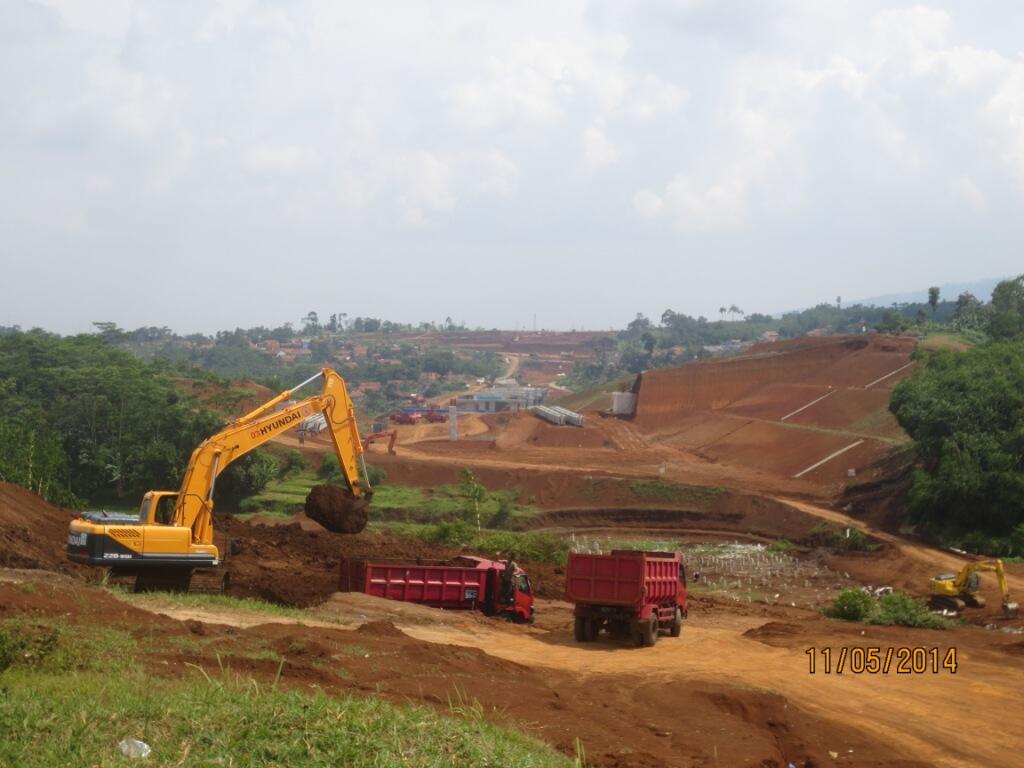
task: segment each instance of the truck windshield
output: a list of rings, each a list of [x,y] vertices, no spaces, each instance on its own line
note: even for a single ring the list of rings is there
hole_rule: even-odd
[[[681,564],[679,570],[679,582],[685,586],[686,584],[686,579],[685,566]]]
[[[516,589],[523,594],[531,594],[531,588],[529,580],[525,573],[516,577]]]

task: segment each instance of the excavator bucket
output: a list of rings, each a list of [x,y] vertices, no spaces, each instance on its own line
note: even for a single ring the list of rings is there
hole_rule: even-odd
[[[333,485],[317,485],[311,489],[305,500],[305,514],[332,532],[346,534],[356,534],[365,529],[368,518],[368,500],[364,498],[356,498],[350,492]]]

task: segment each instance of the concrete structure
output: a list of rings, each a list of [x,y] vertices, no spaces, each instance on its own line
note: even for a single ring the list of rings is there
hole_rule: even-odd
[[[543,403],[547,393],[547,387],[511,386],[495,387],[457,398],[456,404],[460,411],[467,412],[495,412],[523,410]]]

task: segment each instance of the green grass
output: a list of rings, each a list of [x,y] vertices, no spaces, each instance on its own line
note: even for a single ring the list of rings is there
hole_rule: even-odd
[[[451,704],[448,714],[420,706],[396,706],[378,698],[331,697],[319,692],[280,690],[278,685],[241,678],[211,678],[198,672],[190,679],[171,681],[129,672],[112,665],[103,672],[50,673],[14,669],[0,676],[0,764],[30,768],[111,768],[130,764],[116,746],[124,738],[137,738],[152,746],[152,754],[143,764],[157,766],[308,766],[312,768],[404,766],[428,768],[453,766],[572,766],[572,762],[544,745],[517,732],[498,728],[484,721],[481,707]]]
[[[644,499],[653,499],[676,502],[686,501],[697,502],[706,502],[714,499],[726,492],[725,488],[681,485],[659,479],[639,480],[631,482],[630,489],[634,495]]]
[[[462,548],[483,553],[492,558],[496,552],[506,553],[513,552],[517,559],[565,565],[568,554],[568,542],[554,534],[537,531],[522,532],[518,531],[484,529],[478,532],[474,526],[462,520],[432,524],[397,522],[385,522],[371,523],[371,527],[392,532],[398,535],[456,548]]]
[[[460,518],[468,513],[469,503],[456,485],[443,485],[430,488],[425,488],[386,483],[376,487],[370,507],[370,516],[379,519],[403,519],[416,522],[449,521]],[[495,516],[503,506],[509,513],[509,520],[526,518],[536,515],[538,511],[534,506],[517,503],[521,493],[519,489],[488,491],[480,506],[481,518],[485,523]]]
[[[239,598],[226,595],[174,593],[167,592],[157,593],[131,593],[111,588],[111,593],[128,603],[156,606],[170,604],[181,607],[221,611],[235,611],[296,619],[309,618],[308,612],[302,609],[284,606],[253,598]],[[318,620],[329,620],[318,617]]]
[[[75,670],[93,670],[114,669],[131,664],[136,648],[135,640],[129,633],[107,627],[88,625],[72,625],[62,620],[48,617],[32,618],[19,617],[0,620],[0,669],[27,668],[37,671],[64,672]]]

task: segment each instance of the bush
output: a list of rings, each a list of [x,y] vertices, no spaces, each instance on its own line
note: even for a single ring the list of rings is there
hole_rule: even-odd
[[[385,483],[387,476],[386,471],[380,468],[370,464],[366,464],[366,471],[369,482],[371,486],[375,486]]]
[[[948,626],[948,622],[941,617],[931,613],[924,602],[902,592],[892,592],[879,599],[874,613],[870,618],[869,623],[884,625],[895,625],[919,628],[929,628],[940,629]]]
[[[456,520],[449,522],[442,522],[432,528],[428,534],[428,539],[433,542],[453,547],[463,547],[468,545],[473,541],[477,534],[474,526],[463,520]]]
[[[279,473],[279,478],[282,479],[291,473],[304,470],[308,465],[307,461],[299,451],[292,449],[287,452],[281,462]]]
[[[541,533],[529,533],[495,532],[478,537],[473,543],[474,548],[489,552],[514,552],[516,557],[527,561],[551,563],[561,565],[566,564],[568,552],[568,544],[556,535]]]
[[[860,530],[854,527],[840,528],[821,520],[812,530],[807,542],[812,546],[819,546],[839,552],[866,551],[875,551],[880,545],[874,542]]]
[[[877,600],[869,594],[858,589],[847,589],[834,599],[832,605],[823,611],[827,617],[879,625],[896,625],[917,628],[943,629],[950,626],[950,622],[943,618],[930,612],[924,602],[902,592],[892,592]]]
[[[324,456],[323,461],[317,472],[318,476],[325,479],[329,478],[340,473],[340,466],[337,457],[332,453]]]
[[[872,596],[858,589],[845,589],[833,601],[833,605],[825,609],[824,613],[829,617],[849,621],[865,622],[872,614],[875,607],[875,601]]]
[[[492,528],[506,528],[512,516],[513,506],[512,500],[506,495],[502,495],[497,498],[498,508],[488,522],[488,526]]]

